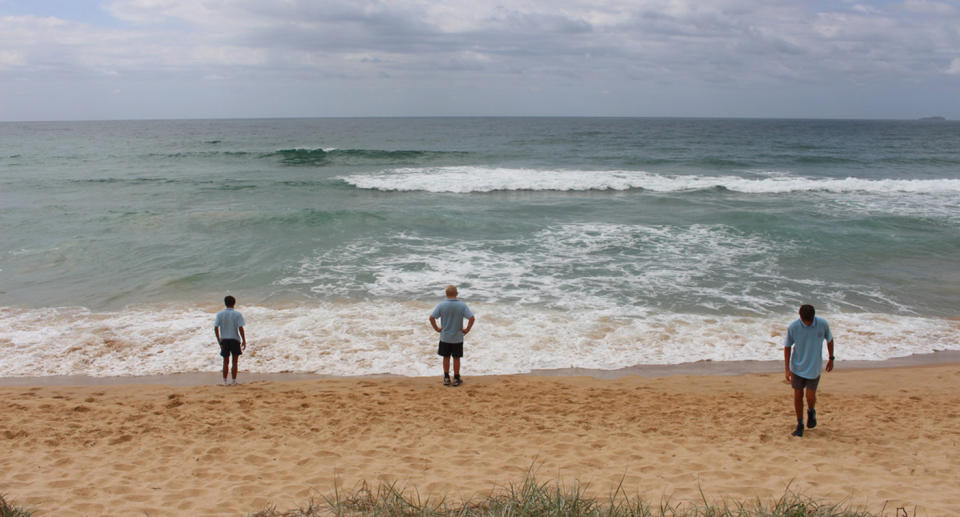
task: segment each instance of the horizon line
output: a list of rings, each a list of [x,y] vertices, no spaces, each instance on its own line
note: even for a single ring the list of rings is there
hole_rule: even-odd
[[[160,118],[116,118],[36,119],[32,120],[0,119],[0,123],[49,123],[102,122],[138,122],[213,121],[274,120],[348,119],[523,119],[639,119],[662,120],[666,119],[679,120],[729,120],[836,121],[907,122],[911,121],[926,122],[954,122],[958,120],[940,116],[922,116],[914,118],[893,118],[819,117],[751,116],[681,116],[623,115],[362,115],[358,116],[265,116],[243,117],[182,117]]]

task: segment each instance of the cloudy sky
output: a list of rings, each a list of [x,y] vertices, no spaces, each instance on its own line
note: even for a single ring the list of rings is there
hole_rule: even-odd
[[[735,0],[0,0],[0,120],[352,116],[543,115],[884,118],[913,118],[936,115],[960,120],[960,0],[835,1]]]

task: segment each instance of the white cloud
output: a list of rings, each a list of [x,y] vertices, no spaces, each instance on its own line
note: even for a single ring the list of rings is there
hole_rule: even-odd
[[[960,57],[953,59],[950,65],[945,72],[951,75],[960,75]]]
[[[957,8],[945,3],[926,0],[908,0],[903,3],[903,9],[911,12],[929,15],[937,15],[952,16],[957,14]]]
[[[136,24],[151,25],[161,24],[171,20],[184,21],[204,25],[215,24],[218,19],[224,20],[223,16],[230,11],[230,2],[215,2],[197,1],[187,2],[176,0],[117,0],[104,3],[103,8],[118,19]]]
[[[22,53],[17,51],[4,50],[0,50],[0,70],[9,69],[15,67],[21,66],[25,64],[25,59]]]
[[[201,65],[210,66],[229,66],[233,65],[252,66],[264,65],[267,61],[267,51],[264,49],[241,47],[229,45],[215,46],[204,45],[196,47],[190,56],[191,62]]]
[[[105,29],[54,18],[26,17],[0,17],[0,47],[5,49],[0,56],[0,63],[15,64],[34,73],[53,74],[63,73],[72,76],[87,74],[121,75],[125,73],[166,73],[187,70],[193,67],[260,66],[267,64],[267,53],[266,49],[219,42],[217,38],[202,34],[181,33],[167,29]]]

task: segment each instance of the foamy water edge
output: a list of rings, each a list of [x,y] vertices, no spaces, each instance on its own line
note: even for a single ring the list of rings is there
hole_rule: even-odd
[[[479,320],[473,333],[467,336],[464,369],[472,374],[508,374],[563,368],[610,370],[639,364],[658,365],[701,361],[782,360],[781,337],[792,317],[714,316],[652,313],[642,318],[609,317],[587,310],[579,312],[530,309],[501,304],[470,303]],[[174,307],[135,307],[118,312],[95,312],[82,308],[0,309],[0,376],[86,375],[91,376],[156,375],[217,370],[221,364],[212,329],[214,310]],[[437,374],[440,359],[435,355],[437,336],[427,324],[431,303],[377,301],[371,302],[326,303],[290,308],[240,307],[247,320],[248,348],[241,361],[244,371],[261,373],[304,372],[340,376],[383,374],[422,376]],[[837,355],[846,360],[880,360],[944,350],[960,350],[956,338],[960,325],[955,320],[882,314],[821,314],[829,320],[837,340]]]

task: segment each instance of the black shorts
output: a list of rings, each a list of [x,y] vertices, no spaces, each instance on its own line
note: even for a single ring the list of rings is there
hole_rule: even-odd
[[[238,356],[242,354],[241,343],[239,340],[233,339],[222,339],[220,342],[220,346],[221,350],[220,355],[225,358],[231,356],[229,355]]]
[[[805,388],[810,391],[816,391],[820,380],[819,376],[814,379],[809,379],[793,374],[792,381],[792,387],[796,390],[801,390]]]
[[[437,354],[446,357],[452,356],[456,358],[459,358],[463,357],[463,343],[451,343],[440,341]]]

